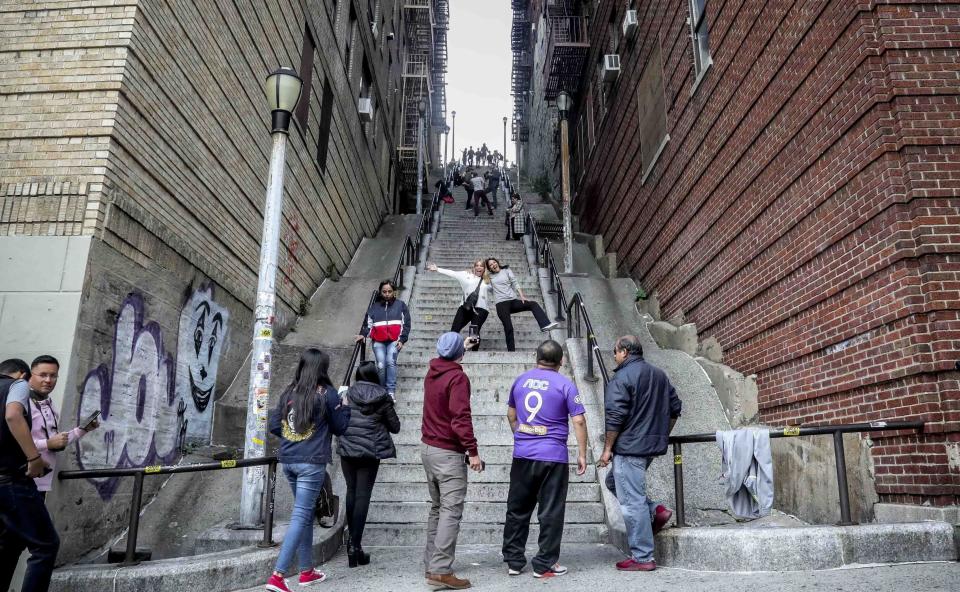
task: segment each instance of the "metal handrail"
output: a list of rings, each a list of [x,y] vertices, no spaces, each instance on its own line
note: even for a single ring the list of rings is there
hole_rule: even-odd
[[[588,368],[584,379],[590,382],[597,382],[598,379],[594,371],[594,356],[601,371],[601,375],[605,386],[609,381],[609,375],[598,344],[582,295],[578,292],[572,297],[567,309],[567,316],[570,320],[567,325],[567,337],[582,338],[581,323],[586,326],[588,351],[587,360]]]
[[[272,539],[275,504],[275,495],[277,456],[246,459],[226,460],[215,463],[198,463],[182,465],[162,465],[108,469],[92,469],[61,471],[58,475],[59,480],[91,479],[96,478],[134,477],[134,486],[132,494],[126,546],[124,560],[120,565],[125,567],[140,563],[136,559],[136,548],[142,504],[143,482],[145,476],[224,470],[268,465],[268,485],[263,492],[266,498],[264,517],[263,539],[257,546],[270,547],[275,545]]]
[[[542,258],[546,263],[551,284],[548,294],[556,294],[557,300],[557,315],[554,321],[564,321],[564,311],[567,305],[562,285],[552,253],[549,241],[544,238],[541,249],[542,253]]]
[[[849,491],[846,473],[845,455],[842,436],[845,433],[856,433],[886,431],[917,430],[923,431],[925,423],[921,421],[909,422],[894,422],[879,421],[870,423],[842,424],[801,427],[796,425],[769,429],[769,438],[795,437],[821,435],[832,435],[838,486],[838,495],[841,513],[840,525],[852,525],[857,523],[852,521],[849,499]],[[669,440],[673,447],[675,502],[677,516],[676,521],[677,527],[686,527],[685,514],[682,464],[682,443],[707,443],[716,441],[716,434],[691,434],[693,435],[671,436]]]

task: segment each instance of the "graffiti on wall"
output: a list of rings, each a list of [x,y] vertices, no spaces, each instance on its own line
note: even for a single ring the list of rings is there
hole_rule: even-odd
[[[89,372],[81,384],[78,419],[98,410],[101,414],[101,428],[77,444],[77,464],[84,469],[137,467],[174,462],[185,440],[209,440],[217,372],[220,358],[226,347],[228,312],[214,301],[212,285],[205,285],[192,292],[184,305],[180,316],[178,357],[175,361],[165,349],[161,327],[155,321],[147,321],[143,297],[136,293],[129,294],[123,302],[116,319],[112,344],[112,359]],[[103,499],[111,498],[118,484],[117,479],[97,479],[92,481]]]
[[[213,298],[213,286],[208,284],[192,292],[182,308],[179,326],[176,383],[176,395],[186,402],[185,416],[187,423],[185,435],[188,441],[208,439],[212,426],[212,411],[209,407],[216,387],[219,362],[226,343],[229,314],[227,309],[217,304]]]

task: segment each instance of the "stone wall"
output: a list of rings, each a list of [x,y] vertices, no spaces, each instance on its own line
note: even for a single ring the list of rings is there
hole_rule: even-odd
[[[699,80],[693,71],[687,1],[628,2],[638,12],[639,28],[630,38],[622,38],[623,2],[596,2],[591,16],[592,64],[603,53],[620,53],[622,72],[606,92],[606,116],[596,118],[599,83],[591,70],[582,79],[572,129],[585,117],[596,129],[579,142],[572,159],[587,162],[574,205],[585,231],[604,234],[623,271],[658,295],[665,319],[680,314],[722,345],[726,364],[758,377],[760,420],[771,425],[832,423],[903,419],[928,421],[926,434],[873,434],[872,460],[881,501],[954,504],[960,493],[960,391],[954,366],[960,339],[960,272],[957,224],[960,220],[960,150],[957,133],[960,36],[960,3],[806,2],[720,1],[706,4],[711,64]],[[655,48],[662,53],[668,141],[643,182],[640,110],[637,85]]]

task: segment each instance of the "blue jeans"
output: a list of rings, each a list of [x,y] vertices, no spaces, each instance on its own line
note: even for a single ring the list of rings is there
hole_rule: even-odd
[[[615,455],[613,461],[613,472],[617,496],[625,523],[627,540],[633,559],[640,562],[649,562],[654,560],[654,541],[652,527],[652,522],[658,503],[646,497],[646,471],[653,459],[652,457],[646,457]]]
[[[23,592],[44,592],[48,590],[60,542],[59,538],[40,493],[31,479],[16,479],[0,483],[0,590],[6,591],[10,589],[10,584],[20,556],[24,549],[28,549],[30,553],[22,586]]]
[[[386,389],[388,393],[395,393],[396,387],[397,367],[396,362],[398,355],[397,346],[397,342],[380,342],[374,341],[372,346],[381,383]]]
[[[293,463],[283,465],[283,471],[294,493],[294,506],[289,527],[284,538],[274,571],[284,574],[288,573],[289,566],[293,563],[294,555],[298,554],[300,571],[308,571],[314,567],[312,544],[313,527],[316,501],[322,488],[325,476],[325,464]]]

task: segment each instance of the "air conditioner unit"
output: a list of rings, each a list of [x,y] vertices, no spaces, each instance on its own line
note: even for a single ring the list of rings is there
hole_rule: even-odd
[[[630,36],[636,29],[638,25],[637,12],[636,10],[627,10],[622,25],[622,29],[624,37]]]
[[[368,122],[372,121],[373,115],[373,109],[372,100],[369,98],[360,98],[358,102],[358,110],[361,122]]]
[[[620,71],[620,58],[619,54],[608,54],[604,56],[604,61],[602,77],[603,82],[613,82],[618,78]]]

